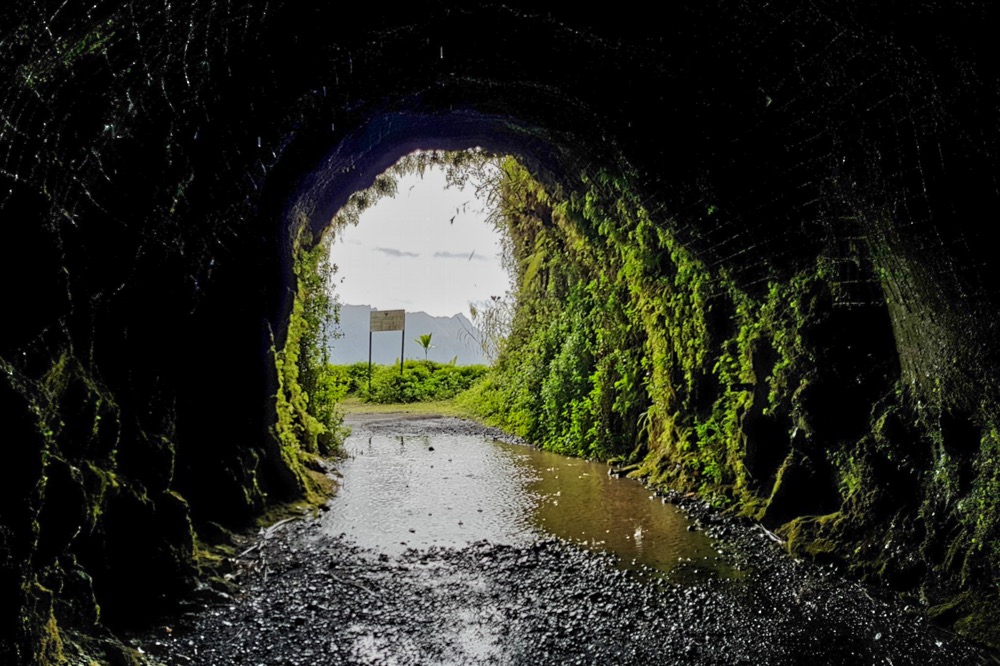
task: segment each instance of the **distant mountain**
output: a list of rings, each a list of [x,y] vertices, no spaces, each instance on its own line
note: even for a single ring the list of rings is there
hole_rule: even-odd
[[[459,365],[483,364],[487,362],[473,336],[478,336],[478,332],[470,320],[460,313],[450,317],[434,317],[424,312],[406,312],[405,359],[424,359],[424,350],[415,340],[419,335],[432,334],[432,346],[426,358],[441,362],[449,362],[456,357]],[[339,330],[343,333],[342,337],[332,340],[330,345],[332,363],[347,364],[368,360],[369,327],[371,307],[367,305],[341,305]],[[376,364],[388,364],[398,362],[400,351],[400,332],[376,332],[372,337],[372,359]]]

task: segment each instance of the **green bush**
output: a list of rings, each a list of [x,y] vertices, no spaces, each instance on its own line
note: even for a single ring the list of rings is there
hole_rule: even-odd
[[[347,394],[358,395],[360,391],[367,388],[369,366],[367,362],[361,361],[349,365],[339,366],[330,366],[338,375],[342,377],[341,381],[344,383]]]
[[[371,391],[368,382],[368,364],[363,362],[345,366],[331,366],[331,372],[335,374],[347,392],[366,401],[380,404],[405,403],[449,399],[466,390],[487,371],[487,366],[459,366],[424,360],[405,361],[402,375],[398,365],[376,365],[372,367]]]

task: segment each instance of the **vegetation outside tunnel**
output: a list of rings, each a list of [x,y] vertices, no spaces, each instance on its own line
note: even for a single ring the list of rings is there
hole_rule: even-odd
[[[401,369],[397,364],[372,366],[370,376],[368,363],[363,362],[342,366],[330,366],[329,372],[344,394],[371,404],[401,404],[432,401],[449,400],[465,391],[487,372],[487,367],[479,365],[463,366],[424,360],[406,360]]]

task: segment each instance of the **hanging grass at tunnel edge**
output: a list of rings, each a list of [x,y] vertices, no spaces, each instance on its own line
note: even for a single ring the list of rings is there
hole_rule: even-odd
[[[315,475],[308,473],[314,456],[330,456],[337,453],[344,437],[343,416],[337,405],[346,393],[330,370],[328,340],[333,334],[330,324],[336,322],[337,308],[329,289],[333,268],[329,262],[328,238],[321,238],[316,244],[306,228],[302,227],[296,234],[294,264],[297,286],[292,305],[285,343],[280,352],[272,346],[278,386],[274,397],[276,417],[272,432],[280,444],[282,456],[297,478],[303,493],[313,501],[319,501],[328,483],[317,481]]]

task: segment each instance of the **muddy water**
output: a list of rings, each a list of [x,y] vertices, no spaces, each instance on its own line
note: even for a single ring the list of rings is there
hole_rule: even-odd
[[[325,532],[335,535],[345,533],[361,545],[392,553],[433,546],[463,546],[477,539],[520,546],[553,536],[617,555],[622,567],[641,569],[645,565],[680,581],[734,573],[719,557],[710,539],[698,531],[689,531],[687,519],[671,505],[667,505],[633,480],[610,477],[607,466],[472,435],[443,434],[411,437],[379,435],[349,437],[345,446],[350,458],[341,464],[341,487],[324,519]]]

